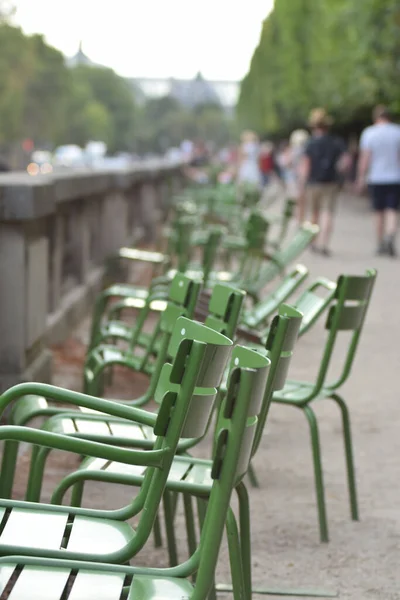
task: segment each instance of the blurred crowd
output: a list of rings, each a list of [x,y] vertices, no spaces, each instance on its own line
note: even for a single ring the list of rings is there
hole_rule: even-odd
[[[205,144],[185,144],[189,177],[200,183],[250,185],[267,190],[272,183],[279,184],[285,195],[296,201],[298,224],[307,219],[320,226],[320,233],[311,250],[327,257],[331,254],[330,245],[334,219],[340,193],[344,191],[363,194],[368,191],[375,216],[377,247],[377,255],[396,256],[395,241],[400,203],[400,126],[394,123],[389,110],[384,106],[377,106],[372,113],[372,124],[363,131],[361,137],[353,136],[346,140],[332,132],[333,119],[322,107],[311,110],[306,128],[294,130],[287,139],[276,141],[261,139],[255,132],[248,130],[243,132],[239,143],[216,152]]]

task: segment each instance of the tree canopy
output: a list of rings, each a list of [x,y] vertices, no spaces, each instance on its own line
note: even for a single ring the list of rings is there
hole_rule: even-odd
[[[47,44],[41,35],[26,36],[19,27],[13,27],[11,2],[0,0],[0,146],[4,154],[10,155],[22,140],[31,139],[36,147],[52,148],[59,144],[74,143],[82,145],[93,139],[105,141],[111,151],[133,149],[135,109],[134,94],[128,83],[111,69],[83,66],[68,68],[61,52]]]
[[[305,123],[309,110],[316,106],[323,106],[333,113],[339,126],[368,121],[370,108],[380,101],[390,105],[394,111],[400,112],[400,99],[398,77],[400,66],[400,4],[397,0],[276,0],[274,8],[263,24],[259,43],[253,55],[249,71],[242,83],[237,111],[240,124],[263,132],[282,133]]]
[[[187,138],[214,142],[219,145],[225,144],[232,138],[233,119],[227,116],[219,106],[211,104],[189,109],[171,97],[148,99],[144,105],[136,105],[134,87],[125,79],[119,76],[111,69],[94,65],[82,65],[68,66],[61,52],[47,44],[42,35],[27,35],[12,23],[12,0],[0,0],[0,151],[15,164],[22,164],[23,148],[39,148],[53,150],[57,145],[76,144],[83,146],[90,140],[100,140],[106,143],[110,152],[127,151],[163,151]],[[23,140],[33,140],[25,145]]]

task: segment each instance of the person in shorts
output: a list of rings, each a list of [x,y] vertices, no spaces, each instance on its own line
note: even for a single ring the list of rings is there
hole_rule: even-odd
[[[307,205],[311,207],[312,216],[311,220],[315,224],[320,225],[320,232],[312,248],[315,252],[319,252],[325,256],[330,256],[329,245],[333,227],[333,216],[336,208],[340,187],[340,174],[345,167],[347,155],[345,143],[339,138],[331,134],[330,130],[333,120],[322,107],[312,110],[309,119],[309,124],[312,134],[305,148],[301,168],[301,178],[302,186],[305,187],[306,201]]]
[[[358,165],[357,190],[361,193],[367,183],[376,217],[377,253],[383,255],[396,256],[395,237],[397,231],[398,211],[400,204],[400,126],[392,122],[389,110],[384,105],[378,105],[373,112],[373,125],[366,128],[362,133],[360,140],[360,155]]]

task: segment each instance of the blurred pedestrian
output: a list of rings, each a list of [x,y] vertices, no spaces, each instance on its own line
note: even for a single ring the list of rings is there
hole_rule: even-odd
[[[320,225],[320,233],[312,247],[313,251],[317,251],[326,256],[331,256],[329,245],[333,227],[333,216],[336,208],[340,186],[341,175],[348,165],[348,155],[343,140],[331,134],[330,129],[334,121],[323,108],[316,108],[311,111],[309,119],[309,126],[311,130],[311,136],[306,145],[300,167],[300,193],[306,193],[306,203],[311,206],[312,218],[312,223]]]
[[[261,172],[262,182],[264,187],[267,186],[274,171],[274,163],[273,150],[274,148],[271,142],[266,141],[262,143],[260,147],[259,160],[259,167]]]
[[[301,185],[301,162],[303,158],[307,142],[309,138],[309,133],[303,129],[298,129],[293,131],[289,139],[289,143],[282,158],[284,166],[284,177],[287,195],[292,199],[296,200],[298,220],[300,224],[305,220],[305,195],[304,190]]]
[[[362,192],[367,182],[376,218],[377,250],[378,255],[387,254],[391,256],[396,256],[395,242],[398,220],[398,211],[400,203],[400,126],[392,122],[391,114],[387,107],[380,105],[373,110],[373,125],[366,128],[361,135],[360,144],[360,155],[358,164],[357,191]]]
[[[262,184],[261,173],[259,166],[260,145],[257,135],[251,131],[244,131],[241,137],[241,143],[238,160],[237,183],[240,184],[249,184],[254,186],[260,188]]]

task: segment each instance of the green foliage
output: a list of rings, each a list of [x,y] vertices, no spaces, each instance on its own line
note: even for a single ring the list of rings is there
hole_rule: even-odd
[[[150,99],[142,108],[135,105],[134,91],[129,83],[110,69],[95,66],[81,65],[68,69],[62,53],[47,44],[41,35],[26,36],[19,27],[12,26],[10,17],[12,13],[9,2],[0,0],[0,148],[8,156],[22,156],[21,143],[23,139],[32,139],[36,148],[53,148],[58,145],[75,144],[83,146],[90,140],[100,140],[106,143],[110,152],[135,150],[144,151],[164,151],[169,147],[178,145],[184,138],[199,139],[222,145],[234,138],[233,120],[225,115],[220,107],[212,104],[199,106],[192,110],[184,108],[172,97]]]
[[[105,141],[111,150],[130,150],[133,146],[135,106],[132,90],[125,80],[109,69],[84,66],[68,69],[62,53],[47,44],[41,35],[26,36],[21,29],[11,25],[8,19],[9,11],[5,3],[0,1],[0,145],[6,153],[14,152],[17,144],[27,138],[33,139],[36,147],[53,147],[59,144],[74,143],[82,145],[93,139]]]
[[[106,142],[111,151],[124,150],[129,150],[133,148],[135,108],[133,93],[127,82],[110,69],[81,65],[71,70],[73,90],[79,93],[80,97],[85,94],[86,98],[81,105],[81,115],[77,117],[85,121],[85,117],[89,117],[89,121],[84,129],[86,137],[91,135]]]
[[[242,83],[237,112],[240,125],[274,133],[288,131],[292,128],[305,123],[309,110],[316,106],[324,106],[334,114],[339,124],[345,124],[359,118],[364,118],[375,103],[383,101],[389,103],[395,110],[400,111],[398,74],[400,66],[400,2],[395,0],[276,0],[274,10],[264,22],[259,44],[254,53],[249,71]]]

